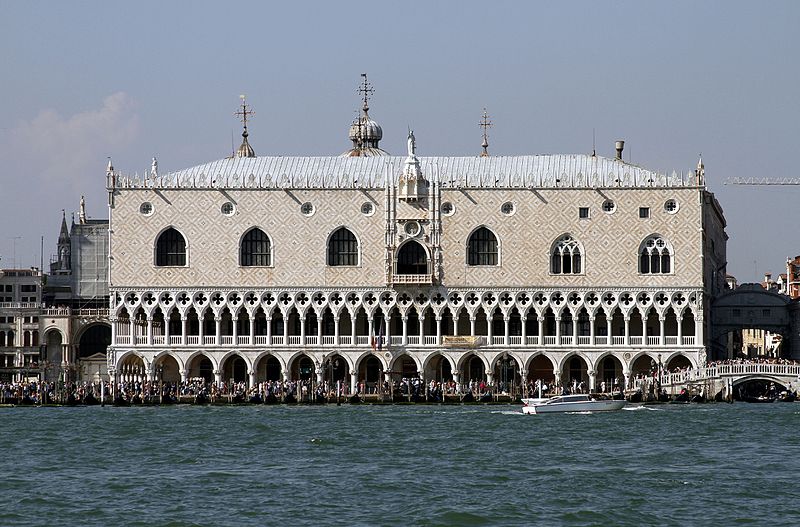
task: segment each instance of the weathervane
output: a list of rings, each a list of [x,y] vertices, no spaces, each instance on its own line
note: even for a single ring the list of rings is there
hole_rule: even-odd
[[[241,109],[236,111],[234,115],[240,118],[243,123],[245,134],[247,131],[247,122],[248,116],[252,116],[256,113],[249,108],[246,103],[246,98],[243,93],[240,97],[242,102]]]
[[[369,110],[368,104],[369,96],[373,94],[374,90],[368,82],[366,73],[362,73],[361,76],[363,79],[363,84],[356,91],[363,96],[363,109],[365,113]]]
[[[492,124],[489,120],[489,117],[486,108],[484,108],[481,123],[480,121],[479,126],[483,128],[483,139],[482,146],[483,150],[480,156],[483,157],[489,157],[488,148],[488,128],[492,126]]]

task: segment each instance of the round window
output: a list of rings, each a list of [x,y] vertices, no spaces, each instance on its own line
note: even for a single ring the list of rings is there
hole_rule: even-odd
[[[502,214],[509,216],[513,215],[515,211],[515,207],[514,203],[510,202],[506,202],[501,205],[501,210]]]
[[[602,209],[605,213],[610,214],[614,212],[615,212],[616,208],[614,201],[609,199],[610,200],[605,200],[602,205]]]
[[[234,205],[230,202],[225,202],[221,207],[221,211],[223,215],[230,216],[234,214],[235,210],[235,209]]]
[[[672,199],[668,199],[665,203],[664,206],[664,210],[668,213],[672,214],[678,211],[678,204],[676,200]]]
[[[444,202],[441,206],[441,213],[445,216],[449,216],[453,215],[455,210],[454,205],[450,202]]]
[[[139,212],[147,217],[153,213],[153,205],[149,202],[144,202],[140,205]]]
[[[364,202],[361,206],[361,213],[366,216],[370,216],[374,214],[375,210],[373,203],[369,202]]]
[[[415,236],[420,233],[421,227],[416,221],[406,222],[404,230],[410,236]]]
[[[302,214],[306,216],[310,216],[314,214],[315,210],[314,206],[310,202],[306,202],[302,204],[300,209]]]

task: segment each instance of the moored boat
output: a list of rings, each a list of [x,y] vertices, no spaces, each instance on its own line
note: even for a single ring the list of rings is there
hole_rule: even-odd
[[[547,399],[523,399],[523,413],[528,414],[554,413],[573,412],[583,412],[612,411],[622,409],[626,404],[626,400],[600,399],[596,399],[588,395],[579,394],[577,395],[567,395],[559,396]]]

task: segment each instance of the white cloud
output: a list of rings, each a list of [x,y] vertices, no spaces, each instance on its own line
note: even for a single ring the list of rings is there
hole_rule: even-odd
[[[5,203],[0,209],[0,223],[5,226],[5,239],[0,238],[0,254],[3,258],[0,266],[6,267],[10,265],[25,266],[39,264],[40,236],[44,235],[44,264],[47,269],[48,255],[54,253],[62,209],[66,209],[68,222],[72,211],[76,210],[80,195],[86,195],[88,214],[95,217],[106,217],[105,204],[105,165],[107,156],[126,151],[139,136],[139,120],[133,99],[123,91],[105,97],[100,107],[64,117],[53,109],[44,109],[31,119],[18,122],[15,127],[5,133],[0,146],[0,156],[3,173],[0,179],[0,193]],[[12,244],[11,237],[23,237]]]

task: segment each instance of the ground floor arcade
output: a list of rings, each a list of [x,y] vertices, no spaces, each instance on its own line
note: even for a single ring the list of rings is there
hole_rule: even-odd
[[[181,383],[202,379],[208,383],[245,383],[251,387],[267,381],[310,381],[320,383],[340,384],[356,394],[358,387],[369,389],[377,384],[405,379],[418,379],[465,386],[482,382],[499,389],[511,391],[538,381],[554,386],[583,386],[586,391],[611,391],[613,387],[630,387],[637,376],[652,375],[659,371],[697,367],[700,350],[590,350],[538,350],[410,349],[397,352],[378,350],[332,350],[299,349],[275,351],[233,350],[149,350],[113,347],[109,351],[109,375],[122,382],[140,381]]]

